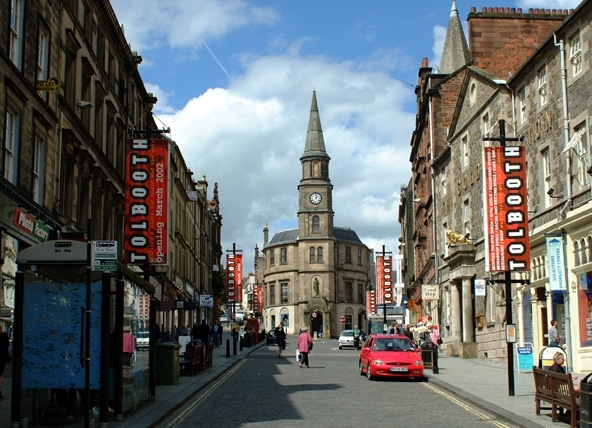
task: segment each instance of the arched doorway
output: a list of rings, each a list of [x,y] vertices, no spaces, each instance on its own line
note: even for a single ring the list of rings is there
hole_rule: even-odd
[[[310,334],[314,336],[315,331],[316,332],[318,336],[317,337],[321,338],[323,335],[323,328],[324,330],[323,321],[323,315],[321,312],[317,311],[312,311],[310,317]]]

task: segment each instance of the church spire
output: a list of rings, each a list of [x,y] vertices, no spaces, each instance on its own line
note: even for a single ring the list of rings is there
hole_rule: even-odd
[[[304,152],[301,159],[309,156],[320,157],[328,157],[325,147],[319,112],[318,109],[316,95],[316,91],[313,91],[313,95],[312,100],[308,128]]]
[[[455,0],[453,0],[444,46],[440,67],[438,74],[450,74],[467,64],[470,60],[470,52],[463,30]]]

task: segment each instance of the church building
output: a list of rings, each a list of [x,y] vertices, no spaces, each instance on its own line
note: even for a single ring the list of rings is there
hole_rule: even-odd
[[[278,232],[269,241],[269,230],[265,225],[262,257],[256,256],[256,268],[263,286],[263,315],[266,330],[273,329],[282,320],[289,334],[297,333],[301,327],[308,327],[310,332],[327,337],[337,337],[342,330],[364,325],[366,312],[366,293],[370,288],[373,269],[372,252],[359,238],[354,230],[347,227],[334,227],[332,188],[329,172],[330,157],[326,152],[315,91],[313,93],[309,122],[304,152],[301,157],[302,175],[298,188],[299,207],[298,212],[298,228]]]

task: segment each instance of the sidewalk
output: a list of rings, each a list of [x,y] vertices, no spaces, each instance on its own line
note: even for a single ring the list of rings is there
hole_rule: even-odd
[[[178,385],[156,385],[156,398],[150,401],[146,401],[132,413],[124,413],[123,420],[119,421],[112,419],[114,415],[110,415],[108,426],[116,428],[125,428],[130,427],[139,428],[156,427],[162,421],[202,389],[211,383],[241,359],[261,346],[265,346],[265,341],[251,347],[244,347],[242,352],[237,342],[237,354],[233,355],[232,339],[231,334],[224,332],[222,346],[213,349],[213,365],[194,376],[180,376]],[[12,382],[12,377],[6,377],[2,389],[4,398],[0,400],[0,428],[9,428],[11,417],[10,401]],[[66,428],[84,428],[84,419],[74,423],[67,423]],[[226,357],[226,339],[230,340],[230,357]],[[99,424],[97,417],[96,428]]]
[[[431,369],[426,369],[425,374],[428,379],[428,385],[436,386],[455,395],[460,399],[482,408],[514,426],[529,428],[556,428],[569,427],[569,423],[551,422],[550,410],[541,410],[541,415],[535,415],[534,388],[533,374],[514,372],[514,396],[509,395],[508,373],[506,365],[479,359],[462,359],[455,357],[447,357],[441,354],[438,361],[439,373],[434,375]],[[179,385],[157,385],[155,400],[146,402],[132,413],[125,413],[122,421],[110,420],[108,426],[118,428],[132,427],[137,428],[155,427],[184,403],[221,375],[245,356],[265,345],[265,341],[252,347],[240,349],[237,344],[237,355],[232,354],[232,341],[230,341],[230,357],[226,358],[226,339],[230,339],[230,334],[224,334],[223,346],[214,349],[213,366],[195,376],[180,376]],[[0,428],[10,428],[10,398],[11,378],[7,377],[3,389],[4,399],[0,400]],[[84,421],[68,424],[67,428],[83,428]],[[586,374],[573,373],[578,376],[577,384]]]
[[[440,354],[438,360],[439,374],[433,374],[429,368],[425,372],[429,382],[455,394],[464,401],[465,400],[492,413],[501,419],[522,427],[531,428],[552,427],[556,428],[569,427],[569,423],[551,422],[550,410],[541,410],[541,415],[536,415],[535,411],[534,390],[534,381],[532,372],[519,373],[515,366],[514,375],[514,396],[509,395],[508,371],[506,365],[486,360],[476,359],[463,359],[455,357],[447,357]],[[579,385],[580,380],[584,378],[586,374],[573,373],[579,378],[573,383]]]

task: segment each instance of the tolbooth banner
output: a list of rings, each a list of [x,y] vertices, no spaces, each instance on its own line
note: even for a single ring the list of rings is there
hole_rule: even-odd
[[[129,139],[127,143],[126,160],[125,221],[125,235],[124,239],[125,259],[127,264],[139,264],[168,265],[168,227],[169,175],[169,141],[165,139],[134,140]]]

